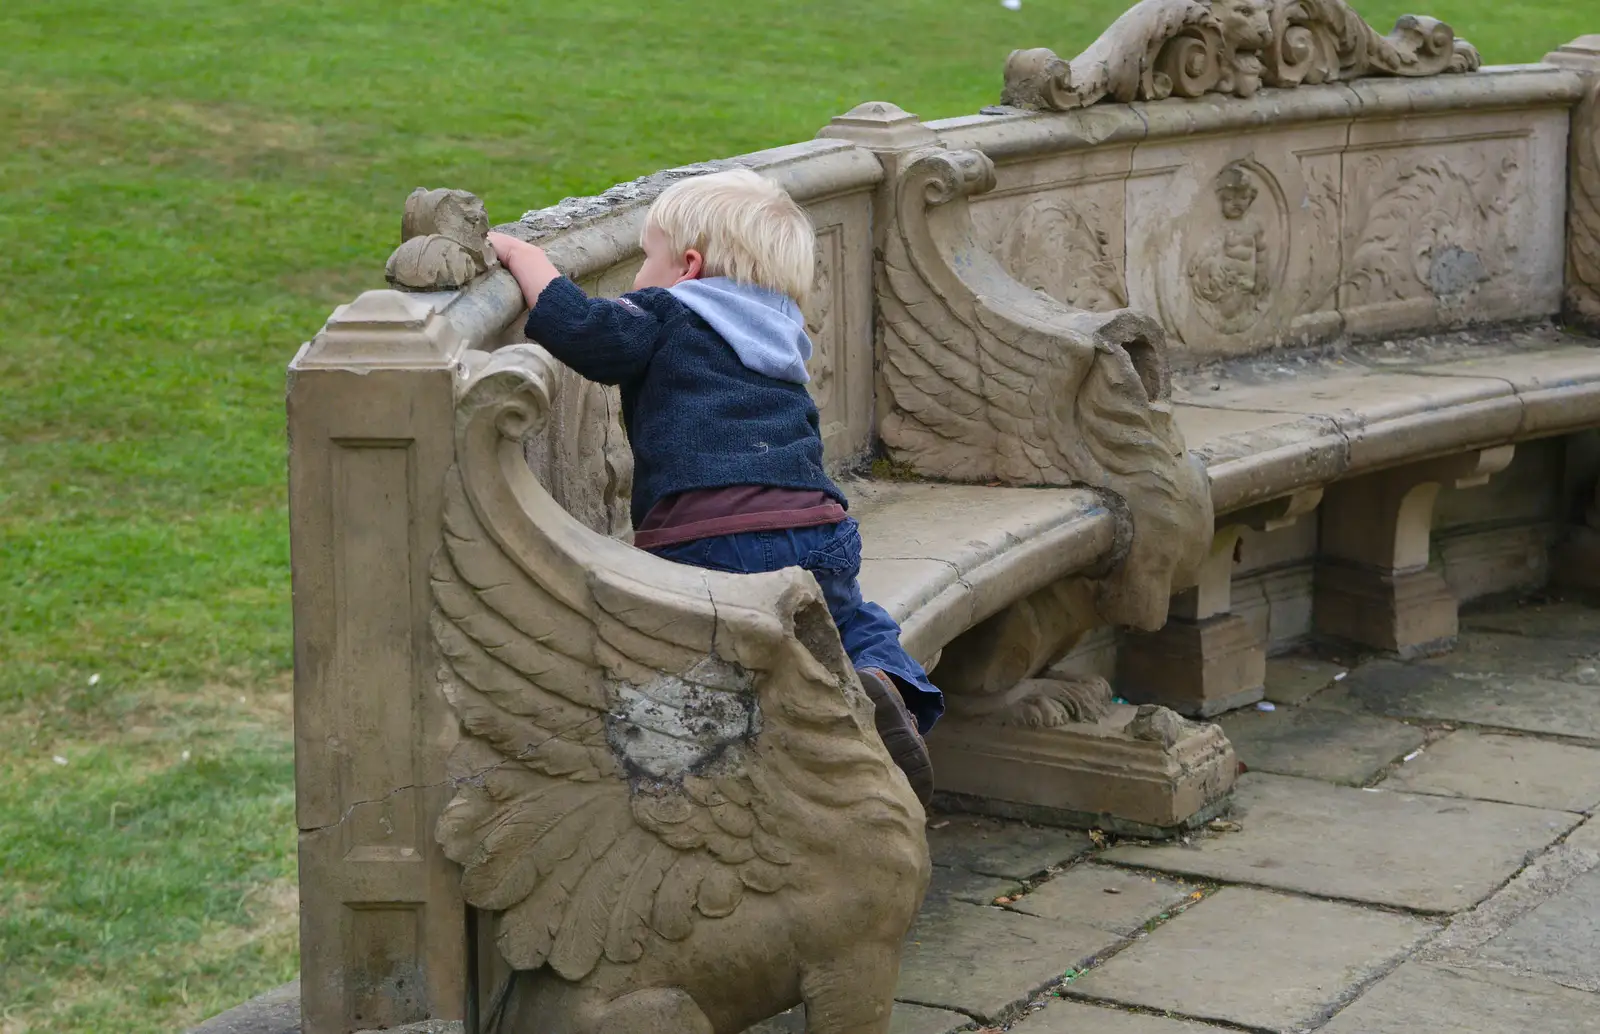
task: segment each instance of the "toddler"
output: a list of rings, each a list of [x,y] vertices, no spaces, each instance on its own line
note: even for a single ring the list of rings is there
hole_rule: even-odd
[[[862,683],[874,703],[879,735],[925,805],[933,792],[932,768],[922,738],[943,711],[943,699],[920,665],[900,647],[899,627],[882,607],[864,600],[858,583],[862,544],[844,494],[824,472],[818,412],[805,387],[811,347],[801,310],[814,276],[815,235],[806,213],[777,184],[741,168],[684,180],[665,190],[649,210],[641,242],[645,257],[631,292],[618,299],[593,299],[557,271],[541,248],[492,232],[488,241],[521,287],[530,308],[525,333],[585,378],[620,387],[623,418],[636,463],[631,504],[636,546],[669,560],[720,571],[756,574],[798,565],[814,574]]]

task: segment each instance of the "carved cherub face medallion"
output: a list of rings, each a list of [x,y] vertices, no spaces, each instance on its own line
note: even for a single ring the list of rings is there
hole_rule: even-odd
[[[1219,175],[1216,182],[1216,192],[1224,217],[1230,221],[1237,221],[1245,216],[1259,194],[1245,170],[1235,165],[1225,169]]]

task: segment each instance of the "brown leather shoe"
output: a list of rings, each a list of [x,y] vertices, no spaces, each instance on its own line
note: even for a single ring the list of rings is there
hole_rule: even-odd
[[[906,775],[914,792],[925,807],[929,804],[934,788],[932,764],[924,742],[897,686],[888,674],[878,668],[858,668],[857,672],[863,687],[875,705],[875,722],[877,730],[892,758]]]

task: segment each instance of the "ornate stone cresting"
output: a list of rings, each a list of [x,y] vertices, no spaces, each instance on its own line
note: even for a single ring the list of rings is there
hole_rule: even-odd
[[[798,569],[763,575],[728,575],[658,560],[586,526],[551,497],[524,460],[523,440],[547,421],[558,365],[542,349],[524,345],[467,357],[456,411],[456,460],[445,487],[444,534],[432,571],[440,686],[462,725],[450,766],[454,795],[436,827],[445,854],[463,866],[461,889],[467,903],[496,915],[497,945],[515,973],[485,1029],[505,1032],[734,1032],[805,1000],[810,1034],[887,1029],[902,941],[930,875],[923,810],[874,732],[871,704],[861,692],[815,581]]]
[[[1250,98],[1261,86],[1290,87],[1376,75],[1421,76],[1476,70],[1482,63],[1476,49],[1435,18],[1404,15],[1386,37],[1367,25],[1345,0],[1143,0],[1123,14],[1089,49],[1068,62],[1045,48],[1013,51],[1006,65],[1002,103],[1035,110],[1073,110],[1108,99],[1120,102],[1160,100],[1170,96],[1194,97],[1213,92]]]
[[[993,188],[993,165],[982,153],[929,150],[909,162],[897,186],[897,220],[885,240],[879,293],[883,334],[882,376],[888,402],[879,430],[892,455],[927,477],[1038,486],[1085,485],[1105,490],[1124,527],[1120,561],[1102,583],[1097,609],[1105,621],[1153,629],[1163,625],[1170,592],[1187,584],[1205,551],[1212,521],[1203,473],[1188,455],[1172,419],[1163,332],[1153,320],[1126,309],[1101,314],[1077,310],[1016,281],[974,238],[967,197]]]
[[[402,222],[402,243],[389,258],[385,271],[388,282],[397,289],[422,291],[455,290],[499,264],[486,240],[489,224],[483,204],[475,195],[461,190],[417,188],[406,200]]]
[[[1544,61],[1576,71],[1586,79],[1583,97],[1572,111],[1569,140],[1570,160],[1568,203],[1565,307],[1569,316],[1591,327],[1600,327],[1600,34],[1583,36],[1547,55]]]

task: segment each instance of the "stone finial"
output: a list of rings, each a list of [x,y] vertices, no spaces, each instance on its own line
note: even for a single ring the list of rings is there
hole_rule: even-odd
[[[389,258],[385,271],[388,282],[397,289],[416,291],[440,291],[460,288],[499,264],[486,239],[490,227],[481,200],[467,191],[417,188],[406,200],[402,222],[402,243]]]
[[[1368,26],[1345,0],[1142,0],[1116,20],[1085,52],[1067,62],[1045,48],[1014,51],[1006,64],[1002,103],[1035,110],[1072,110],[1108,99],[1120,102],[1147,101],[1220,93],[1249,98],[1263,86],[1287,87],[1375,75],[1420,76],[1476,70],[1482,62],[1476,50],[1442,22],[1423,16],[1404,15],[1387,37]]]
[[[902,150],[929,145],[936,141],[936,135],[924,126],[916,115],[905,111],[893,103],[881,101],[869,101],[831,119],[829,124],[817,133],[818,138],[841,139],[875,150]]]

